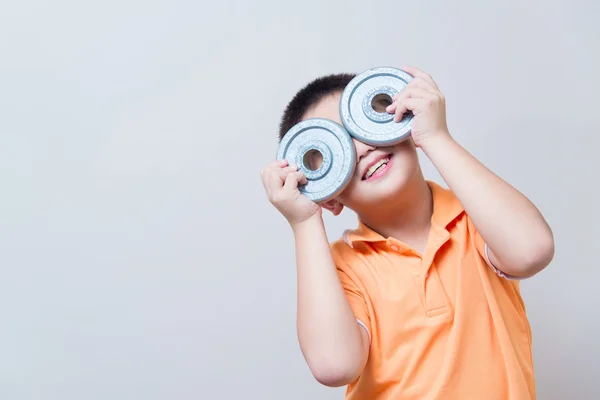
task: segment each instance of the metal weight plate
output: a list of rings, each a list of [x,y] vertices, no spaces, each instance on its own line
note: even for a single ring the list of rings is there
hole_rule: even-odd
[[[348,184],[354,172],[356,164],[356,157],[354,145],[351,137],[342,125],[330,120],[319,118],[312,118],[300,122],[291,128],[285,135],[280,142],[277,153],[277,160],[287,160],[290,165],[296,165],[300,171],[304,173],[308,182],[303,185],[299,185],[299,191],[316,203],[324,202],[338,195]],[[319,166],[310,162],[310,157],[316,152],[320,153],[322,161]]]
[[[361,142],[376,146],[389,146],[400,142],[410,137],[413,117],[412,113],[406,113],[400,122],[393,122],[394,115],[385,111],[385,107],[391,103],[391,98],[403,89],[414,77],[401,69],[389,67],[377,67],[366,71],[353,78],[343,91],[340,103],[340,113],[342,121],[349,134]]]

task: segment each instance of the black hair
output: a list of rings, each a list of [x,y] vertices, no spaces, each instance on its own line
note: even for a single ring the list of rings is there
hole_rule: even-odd
[[[342,73],[338,74],[333,74],[320,77],[310,82],[297,92],[285,109],[279,125],[279,140],[295,125],[300,122],[303,116],[311,107],[315,105],[327,96],[343,91],[348,84],[356,75],[348,73]]]

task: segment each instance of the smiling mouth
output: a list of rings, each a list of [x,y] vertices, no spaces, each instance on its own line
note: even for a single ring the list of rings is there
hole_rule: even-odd
[[[391,153],[385,157],[381,159],[370,167],[368,169],[365,173],[362,179],[363,180],[367,180],[377,173],[378,172],[382,171],[387,165],[390,161],[391,157]]]

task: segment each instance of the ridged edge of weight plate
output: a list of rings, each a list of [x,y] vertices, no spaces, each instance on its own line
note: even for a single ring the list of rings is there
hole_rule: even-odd
[[[299,122],[289,129],[280,141],[276,155],[276,160],[285,160],[284,154],[288,144],[296,134],[300,130],[313,126],[320,126],[330,130],[336,130],[341,134],[340,139],[346,141],[345,146],[349,151],[350,157],[351,173],[346,176],[337,191],[327,194],[323,194],[323,191],[312,194],[303,193],[313,202],[318,203],[326,201],[339,195],[348,185],[353,176],[356,165],[356,154],[352,137],[346,130],[344,126],[332,120],[321,118],[311,118]]]
[[[404,77],[409,82],[415,77],[400,68],[387,66],[381,66],[366,70],[356,75],[348,84],[344,89],[341,96],[339,109],[340,117],[345,128],[352,137],[356,137],[361,142],[375,146],[387,146],[395,144],[404,140],[409,137],[411,133],[410,130],[398,140],[367,140],[361,137],[360,133],[361,129],[350,117],[349,110],[344,106],[349,105],[349,99],[358,84],[374,74],[388,73]]]

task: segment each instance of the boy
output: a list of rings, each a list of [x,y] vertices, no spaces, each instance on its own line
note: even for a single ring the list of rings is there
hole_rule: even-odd
[[[377,148],[354,140],[357,164],[355,173],[346,189],[336,198],[317,205],[299,192],[298,186],[307,180],[296,167],[279,161],[269,165],[261,173],[268,199],[288,220],[295,236],[298,288],[297,330],[300,346],[311,371],[319,382],[328,386],[347,386],[346,398],[379,400],[474,399],[530,400],[536,398],[531,347],[531,331],[519,289],[519,280],[535,275],[549,264],[554,254],[553,234],[541,214],[528,199],[481,164],[451,137],[446,122],[444,97],[431,77],[420,69],[403,67],[416,78],[386,108],[398,122],[408,110],[414,112],[412,139],[391,147]],[[286,108],[280,127],[280,137],[301,120],[317,117],[330,119],[340,123],[339,102],[341,93],[354,75],[340,74],[317,79],[300,90]],[[358,215],[358,229],[346,231],[342,238],[329,244],[324,227],[321,210],[325,209],[337,216],[346,206]],[[448,190],[423,178],[415,148],[420,148],[432,162],[448,185]]]

